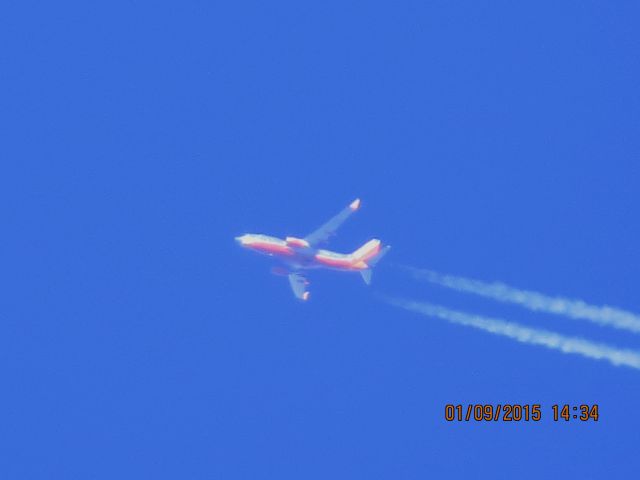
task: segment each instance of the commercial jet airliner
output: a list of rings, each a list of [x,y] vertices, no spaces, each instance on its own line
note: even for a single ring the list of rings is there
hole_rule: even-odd
[[[284,267],[271,269],[273,273],[287,275],[294,294],[300,300],[308,300],[310,294],[307,290],[308,281],[300,272],[310,269],[322,268],[343,271],[358,271],[366,283],[370,285],[372,274],[372,269],[387,252],[391,246],[382,246],[380,240],[372,239],[350,254],[343,254],[318,248],[318,246],[325,242],[333,235],[346,219],[360,207],[360,199],[356,199],[347,207],[311,234],[303,238],[293,237],[287,237],[283,240],[275,237],[258,234],[246,234],[235,238],[241,246],[260,253],[276,257]]]

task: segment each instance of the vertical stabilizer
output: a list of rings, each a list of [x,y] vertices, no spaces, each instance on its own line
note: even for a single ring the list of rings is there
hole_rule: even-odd
[[[361,262],[366,262],[373,257],[378,254],[380,250],[380,246],[381,242],[377,239],[372,239],[359,248],[350,255],[355,263]]]
[[[366,268],[359,271],[364,281],[368,285],[370,285],[372,280],[373,268],[382,258],[390,249],[391,247],[387,245],[381,249],[378,248],[377,253],[370,257],[366,261]]]
[[[391,248],[391,245],[387,245],[381,249],[376,255],[368,260],[367,263],[370,268],[374,267],[384,256]]]

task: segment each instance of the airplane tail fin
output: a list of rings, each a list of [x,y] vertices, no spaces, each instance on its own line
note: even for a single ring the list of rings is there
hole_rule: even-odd
[[[387,245],[381,249],[381,241],[374,239],[368,242],[357,250],[352,254],[355,264],[362,263],[364,268],[359,271],[364,281],[368,286],[371,282],[373,273],[372,269],[382,258],[389,250],[391,247]]]
[[[373,257],[368,260],[366,264],[370,267],[368,268],[373,268],[384,256],[391,248],[391,246],[390,245],[386,245]]]
[[[354,264],[357,264],[361,262],[366,262],[373,257],[379,253],[381,244],[380,240],[376,239],[372,239],[367,242],[362,246],[356,250],[351,254],[352,259]]]

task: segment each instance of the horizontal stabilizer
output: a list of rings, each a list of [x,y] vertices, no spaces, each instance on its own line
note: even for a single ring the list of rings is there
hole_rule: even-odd
[[[364,281],[367,285],[371,285],[372,275],[373,271],[369,268],[368,269],[360,270],[360,273]]]

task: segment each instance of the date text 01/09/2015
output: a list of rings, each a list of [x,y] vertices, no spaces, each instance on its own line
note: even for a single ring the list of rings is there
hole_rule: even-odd
[[[537,422],[541,420],[543,416],[541,404],[472,404],[462,405],[446,404],[445,409],[445,420],[449,422],[456,421],[476,421],[495,422],[499,421],[508,422],[530,421]],[[572,420],[585,421],[598,421],[599,415],[599,409],[598,404],[589,405],[585,404],[573,406],[566,404],[562,405],[556,404],[551,407],[553,421],[561,420],[568,421]]]

